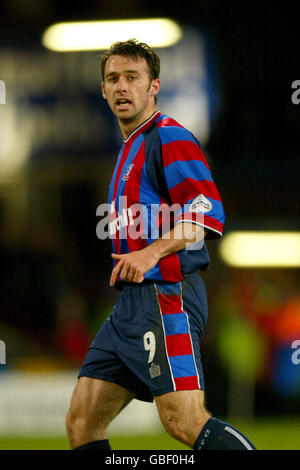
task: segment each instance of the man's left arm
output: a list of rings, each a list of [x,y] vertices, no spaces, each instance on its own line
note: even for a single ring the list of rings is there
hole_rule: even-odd
[[[121,278],[129,282],[141,283],[146,272],[153,268],[160,259],[171,254],[187,248],[191,245],[203,241],[207,232],[202,226],[189,222],[183,222],[175,225],[173,229],[143,249],[126,254],[112,254],[112,257],[118,261],[111,273],[110,286],[114,286],[119,274]]]

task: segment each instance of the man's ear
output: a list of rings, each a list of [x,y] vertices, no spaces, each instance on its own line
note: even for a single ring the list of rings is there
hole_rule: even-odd
[[[102,95],[104,99],[107,99],[106,95],[103,81],[102,80],[101,85]]]
[[[160,80],[161,79],[157,78],[153,80],[152,79],[150,94],[150,96],[154,96],[157,95],[160,89]]]

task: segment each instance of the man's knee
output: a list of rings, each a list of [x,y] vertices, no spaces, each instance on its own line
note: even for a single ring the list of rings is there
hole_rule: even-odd
[[[169,393],[156,398],[156,402],[161,420],[167,432],[174,438],[192,447],[202,428],[210,416],[204,405],[204,397],[203,392],[197,390],[193,391],[182,391]]]
[[[172,410],[166,410],[164,414],[161,416],[161,420],[167,432],[174,438],[179,441],[191,446],[199,434],[205,423],[209,418],[209,414],[203,410],[203,412],[198,412],[197,415],[188,417],[182,414],[180,410],[176,411]]]
[[[68,437],[71,447],[76,447],[87,441],[94,440],[88,436],[95,434],[96,433],[100,439],[105,432],[106,427],[104,423],[105,422],[101,423],[101,418],[96,420],[89,413],[85,413],[84,406],[74,408],[71,403],[69,410],[66,415],[65,421],[66,429]]]
[[[75,447],[83,443],[94,439],[96,435],[100,438],[105,434],[105,430],[107,425],[101,412],[101,406],[99,406],[99,401],[93,403],[92,392],[90,390],[90,383],[86,380],[80,380],[77,384],[74,390],[69,408],[66,415],[65,424],[68,437],[71,447]]]
[[[128,404],[135,395],[116,384],[96,379],[85,377],[81,377],[77,383],[72,396],[70,407],[66,416],[66,429],[71,446],[79,445],[97,439],[106,439],[106,429],[108,425],[123,408]]]
[[[175,439],[181,441],[181,442],[186,441],[186,433],[184,420],[182,418],[179,413],[175,413],[170,411],[166,411],[164,415],[160,417],[165,429],[168,433],[170,435]]]
[[[68,435],[70,435],[77,431],[81,430],[90,426],[89,420],[87,415],[84,415],[84,413],[77,409],[78,410],[73,410],[71,405],[66,415],[65,422],[66,428]]]

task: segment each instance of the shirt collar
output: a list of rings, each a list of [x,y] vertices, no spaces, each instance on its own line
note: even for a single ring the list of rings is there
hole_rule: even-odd
[[[156,112],[145,121],[136,128],[126,139],[123,139],[124,144],[128,143],[131,138],[138,133],[140,133],[143,131],[161,114],[159,110],[156,111]]]

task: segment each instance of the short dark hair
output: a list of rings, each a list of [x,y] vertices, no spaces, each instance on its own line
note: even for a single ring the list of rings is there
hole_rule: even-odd
[[[116,42],[111,45],[110,49],[105,52],[101,59],[101,68],[102,80],[104,80],[104,76],[105,66],[108,59],[113,55],[117,55],[130,56],[136,60],[140,57],[145,59],[148,65],[150,78],[152,80],[159,78],[160,70],[160,60],[159,56],[155,53],[153,49],[145,43],[140,42],[135,39],[131,39],[121,42]]]

